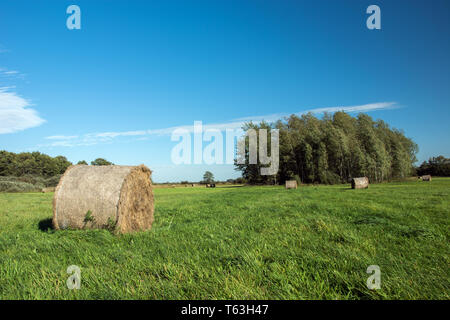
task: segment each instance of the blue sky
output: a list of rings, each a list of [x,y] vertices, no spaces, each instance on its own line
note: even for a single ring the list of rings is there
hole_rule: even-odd
[[[243,118],[273,120],[279,116],[313,110],[319,117],[321,111],[335,108],[350,107],[367,112],[376,119],[381,118],[394,127],[401,129],[419,145],[419,162],[437,155],[450,156],[449,122],[450,118],[450,1],[225,1],[14,1],[0,2],[0,149],[16,152],[37,150],[54,156],[63,155],[73,162],[103,157],[117,164],[146,164],[154,171],[154,181],[200,180],[205,170],[211,170],[219,180],[238,176],[231,165],[174,165],[171,161],[171,150],[177,143],[170,140],[169,128],[191,125],[198,119],[205,125],[237,127]],[[373,3],[381,8],[381,30],[366,29],[366,8]],[[66,8],[73,3],[81,8],[81,30],[68,30]]]

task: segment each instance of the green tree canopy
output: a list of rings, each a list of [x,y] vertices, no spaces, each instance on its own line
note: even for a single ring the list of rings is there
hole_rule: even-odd
[[[424,161],[417,170],[417,174],[420,175],[427,175],[447,177],[450,176],[450,158],[445,158],[445,157],[441,155],[439,156],[430,158],[427,163],[427,161]]]
[[[213,183],[214,181],[214,177],[213,173],[209,172],[211,171],[206,171],[203,176],[203,182],[209,184],[209,183]]]
[[[67,168],[73,164],[63,156],[51,157],[45,154],[41,154],[40,152],[32,152],[16,153],[5,151],[0,151],[0,176],[14,176],[19,177],[25,175],[36,175],[46,177],[50,177],[64,173]]]
[[[91,162],[91,165],[102,166],[110,165],[114,165],[113,163],[106,160],[102,158],[98,158]]]
[[[321,120],[310,113],[299,116],[293,115],[286,119],[270,124],[263,122],[259,124],[248,123],[243,126],[244,131],[251,129],[279,129],[279,170],[275,176],[264,176],[260,175],[261,164],[235,164],[236,170],[241,171],[244,179],[253,184],[271,184],[275,181],[282,183],[287,180],[294,179],[307,183],[324,183],[329,184],[347,182],[351,177],[366,176],[373,182],[378,182],[395,178],[403,178],[411,175],[416,158],[417,145],[402,132],[396,129],[392,129],[382,120],[374,121],[369,115],[361,113],[356,117],[352,117],[344,112],[337,112],[333,115],[325,114]],[[245,150],[247,162],[249,154],[247,141]],[[269,136],[266,141],[271,141]]]

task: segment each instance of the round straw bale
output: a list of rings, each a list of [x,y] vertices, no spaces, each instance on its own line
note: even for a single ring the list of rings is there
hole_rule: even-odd
[[[150,229],[153,223],[154,203],[152,187],[150,178],[151,172],[146,166],[98,166],[76,165],[68,168],[62,177],[55,191],[53,202],[53,224],[55,229],[109,228],[121,233]]]
[[[359,177],[357,178],[352,178],[351,183],[352,189],[361,189],[368,188],[369,184],[369,179],[366,177]]]
[[[287,180],[285,183],[285,188],[288,189],[297,189],[297,181],[295,180]]]

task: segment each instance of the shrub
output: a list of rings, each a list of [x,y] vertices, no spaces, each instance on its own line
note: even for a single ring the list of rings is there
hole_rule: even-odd
[[[41,176],[33,175],[25,175],[20,177],[10,176],[0,176],[0,183],[5,181],[0,189],[0,192],[20,192],[39,191],[46,187],[56,187],[59,182],[61,175],[56,175],[52,177],[46,178]]]
[[[40,188],[43,188],[45,185],[45,178],[41,176],[35,175],[31,175],[27,174],[19,177],[11,177],[11,180],[9,181],[14,181],[23,182],[34,185]]]
[[[29,183],[17,181],[0,181],[0,192],[36,192],[41,190],[40,188],[35,186],[35,185]]]
[[[57,175],[46,179],[44,183],[45,185],[45,187],[56,187],[58,184],[61,177],[61,175]]]

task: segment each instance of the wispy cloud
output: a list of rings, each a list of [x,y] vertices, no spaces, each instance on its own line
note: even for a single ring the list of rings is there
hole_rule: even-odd
[[[75,135],[71,136],[58,135],[54,135],[56,136],[50,136],[46,137],[46,139],[53,140],[69,140],[78,138],[80,136]]]
[[[80,136],[54,136],[46,137],[46,139],[57,140],[49,144],[39,145],[42,147],[54,147],[63,146],[67,147],[95,145],[102,143],[112,143],[114,138],[123,137],[134,137],[138,140],[142,141],[147,139],[151,136],[166,136],[170,135],[177,129],[183,129],[189,132],[193,132],[193,125],[179,126],[157,129],[130,131],[109,132],[95,133],[90,133]],[[332,113],[340,111],[344,111],[348,113],[365,112],[397,108],[398,106],[396,102],[381,102],[369,104],[352,106],[340,106],[308,109],[293,114],[300,116],[310,112],[314,114]],[[203,131],[213,129],[223,131],[227,129],[235,130],[241,128],[248,121],[258,122],[262,121],[271,122],[290,116],[290,113],[276,113],[274,114],[246,117],[235,119],[228,122],[209,124],[203,124]]]
[[[93,136],[101,138],[113,138],[123,136],[138,136],[145,135],[149,132],[145,130],[140,130],[142,131],[136,131],[116,132],[107,132],[95,134]]]
[[[397,108],[398,106],[396,102],[381,102],[377,103],[374,103],[362,105],[350,106],[338,106],[319,108],[306,109],[306,110],[295,113],[294,114],[298,116],[309,113],[317,114],[330,113],[334,113],[339,111],[343,111],[348,113],[365,112]],[[237,121],[260,121],[273,122],[291,115],[290,113],[276,113],[274,114],[258,116],[254,116],[235,119]]]
[[[9,78],[7,79],[16,78],[23,78],[24,76],[24,74],[16,70],[9,70],[4,68],[0,68],[0,76],[2,76],[4,78]]]
[[[38,126],[45,122],[38,114],[36,110],[29,108],[32,104],[27,100],[18,95],[16,92],[11,91],[13,87],[0,87],[0,134],[12,133],[15,132]]]
[[[0,54],[9,52],[10,51],[5,48],[4,47],[1,43],[0,45]]]
[[[331,107],[319,108],[311,109],[301,113],[308,113],[306,112],[319,113],[323,113],[327,112],[332,113],[342,111],[349,113],[362,112],[367,112],[379,110],[390,109],[397,108],[398,106],[396,102],[382,102],[376,103],[361,105],[353,106],[345,106]]]

